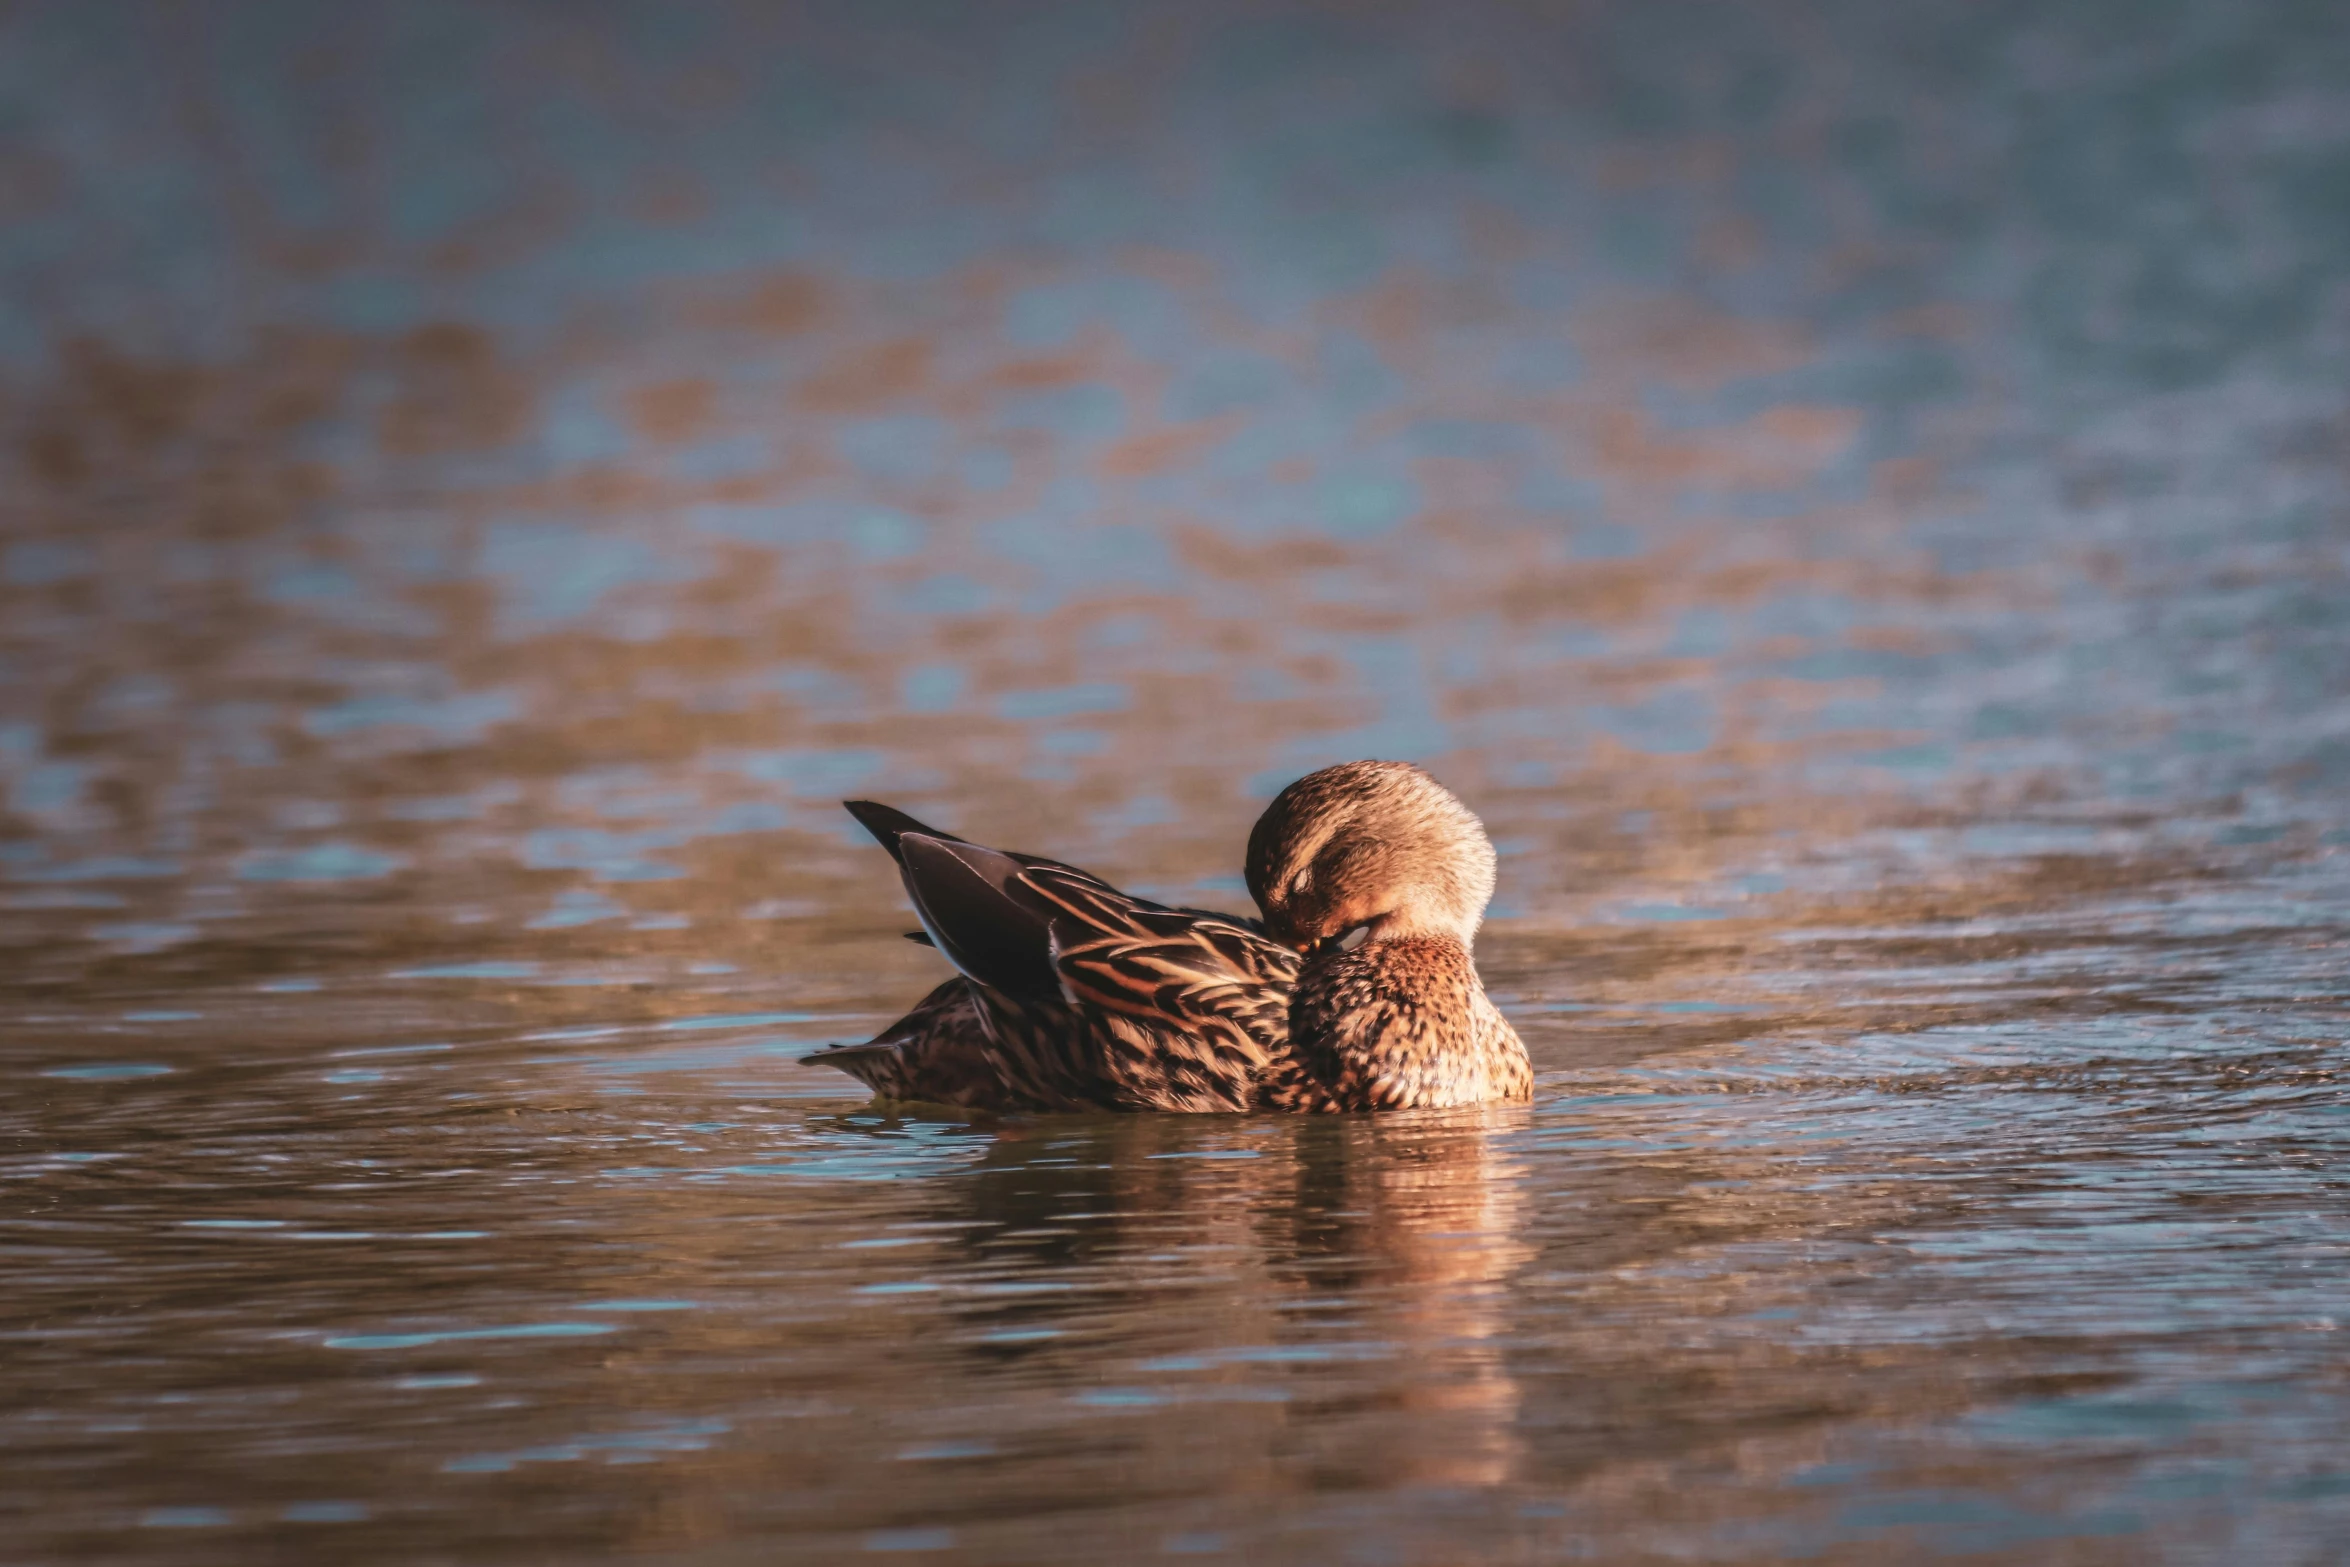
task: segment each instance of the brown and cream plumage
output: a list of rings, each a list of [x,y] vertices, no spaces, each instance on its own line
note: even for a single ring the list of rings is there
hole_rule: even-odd
[[[1263,922],[1135,899],[1071,865],[967,843],[870,801],[848,807],[897,860],[924,934],[959,971],[875,1040],[822,1051],[806,1059],[840,1068],[885,1097],[1030,1110],[1325,1111],[1453,1105],[1529,1098],[1533,1078],[1522,1044],[1481,988],[1470,948],[1493,886],[1494,853],[1476,817],[1427,773],[1405,763],[1361,762],[1324,769],[1292,784],[1269,807],[1251,835],[1246,874]]]

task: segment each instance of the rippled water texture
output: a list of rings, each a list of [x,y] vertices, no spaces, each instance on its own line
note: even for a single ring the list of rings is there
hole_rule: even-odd
[[[0,1525],[12,1562],[754,1563],[906,1553],[977,1563],[1730,1561],[2335,1562],[2350,1539],[2344,960],[2350,873],[2350,13],[2327,3],[1116,6],[82,6],[59,0],[0,17]],[[1240,906],[1239,847],[1271,790],[1312,765],[1369,754],[1425,760],[1486,815],[1505,858],[1481,963],[1542,1072],[1530,1109],[1379,1120],[898,1118],[796,1055],[874,1029],[935,979],[886,864],[834,804],[860,794],[1180,900]]]

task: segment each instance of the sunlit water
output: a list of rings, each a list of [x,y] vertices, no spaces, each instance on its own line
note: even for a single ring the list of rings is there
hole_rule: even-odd
[[[947,1560],[1410,1563],[1772,1559],[2333,1562],[2350,1539],[2345,937],[2350,937],[2350,55],[2338,6],[1595,6],[1547,20],[1499,9],[758,8],[15,8],[0,25],[0,434],[0,1517],[10,1562],[769,1562],[916,1552]],[[796,1055],[876,1028],[935,979],[885,862],[833,803],[857,793],[1174,898],[1240,907],[1239,846],[1271,790],[1312,765],[1364,754],[1425,760],[1485,814],[1505,858],[1479,960],[1542,1071],[1532,1107],[1387,1119],[895,1117]]]

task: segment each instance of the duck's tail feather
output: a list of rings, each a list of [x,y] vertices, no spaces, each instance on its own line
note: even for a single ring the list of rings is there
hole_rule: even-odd
[[[797,1059],[803,1064],[819,1064],[846,1067],[846,1063],[880,1057],[893,1057],[899,1053],[901,1042],[894,1038],[885,1037],[869,1041],[830,1044]]]
[[[957,974],[938,985],[908,1013],[870,1040],[833,1045],[800,1058],[806,1064],[836,1068],[885,1099],[933,1102],[975,1108],[1003,1108],[1012,1103],[990,1053],[988,1037],[969,981]]]
[[[902,1051],[897,1041],[885,1039],[859,1043],[836,1044],[798,1058],[801,1063],[835,1068],[855,1078],[877,1092],[894,1092],[903,1073]]]
[[[905,833],[914,833],[947,842],[963,842],[952,835],[943,833],[892,807],[869,800],[843,801],[844,806],[901,865],[905,863],[899,842]]]

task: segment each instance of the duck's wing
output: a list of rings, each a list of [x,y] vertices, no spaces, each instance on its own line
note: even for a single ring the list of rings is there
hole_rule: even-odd
[[[1065,994],[1082,1014],[1098,1019],[1096,1034],[1105,1044],[1097,1069],[1126,1105],[1188,1111],[1239,1111],[1257,1104],[1261,1085],[1289,1055],[1289,1003],[1297,975],[1298,956],[1236,920],[1198,911],[1169,908],[1114,891],[1089,878],[1041,868],[1025,873],[1027,886],[1052,905],[1055,968]]]
[[[1124,894],[1083,873],[1071,875],[1056,868],[1032,868],[1022,878],[1033,897],[1048,904],[1055,971],[1065,996],[1134,1017],[1182,1020],[1213,1016],[1240,1020],[1272,1040],[1285,1039],[1288,1000],[1300,959],[1247,923],[1223,915],[1164,906]]]
[[[1088,1002],[1129,1014],[1176,1016],[1195,1007],[1201,997],[1231,989],[1284,992],[1294,982],[1298,958],[1247,921],[1206,911],[1175,908],[1123,893],[1092,874],[1065,865],[909,831],[898,842],[906,884],[932,944],[977,982],[1023,999]]]
[[[1238,1110],[1251,1102],[1251,1084],[1287,1045],[1287,1007],[1298,958],[1238,919],[1132,898],[1082,870],[908,831],[898,839],[906,885],[932,942],[974,983],[1007,1079],[1035,1094],[1111,1106]]]
[[[900,866],[905,865],[900,840],[909,833],[948,843],[964,844],[969,841],[933,828],[887,804],[863,799],[841,802]],[[1053,869],[1114,893],[1115,889],[1084,870],[1050,858],[1012,851],[988,850],[1023,867]],[[1232,915],[1218,911],[1185,908],[1178,910],[1262,934],[1262,921],[1252,916]],[[931,944],[927,933],[907,933],[908,939],[924,945]],[[1167,907],[1138,899],[1134,902],[1155,909]]]

